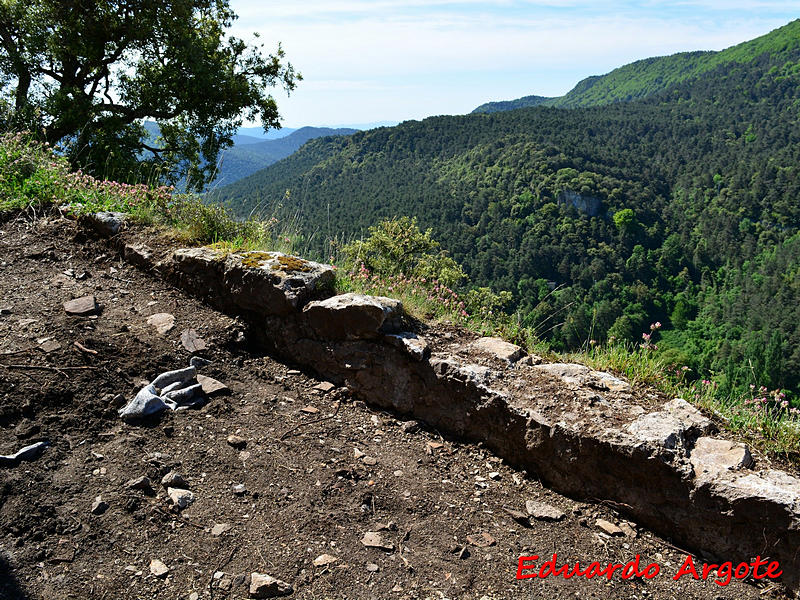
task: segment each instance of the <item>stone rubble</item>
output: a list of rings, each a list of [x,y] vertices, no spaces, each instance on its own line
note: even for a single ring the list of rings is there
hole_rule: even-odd
[[[187,508],[195,499],[194,493],[189,490],[169,487],[167,491],[168,496],[173,506],[180,510]]]
[[[169,574],[170,570],[161,560],[157,559],[152,559],[150,563],[149,568],[151,574],[158,578],[165,578]]]
[[[147,324],[153,326],[160,335],[164,335],[170,331],[174,327],[175,321],[174,315],[167,313],[156,313],[147,318]]]
[[[88,295],[64,302],[63,306],[66,313],[73,316],[89,316],[97,314],[99,309],[95,297],[91,295]]]
[[[250,598],[263,599],[291,595],[294,591],[291,585],[283,581],[266,574],[254,572],[251,575],[251,581],[249,589]]]
[[[11,467],[18,465],[21,461],[32,461],[38,458],[50,444],[46,441],[40,441],[22,448],[15,453],[8,455],[0,455],[0,466]]]
[[[91,513],[95,515],[101,515],[105,513],[109,508],[109,504],[103,500],[101,496],[97,496],[94,501],[91,507]]]
[[[204,403],[206,395],[223,392],[227,389],[224,385],[214,379],[198,376],[196,367],[190,366],[186,368],[166,372],[159,375],[150,383],[144,386],[130,402],[119,411],[120,417],[125,420],[135,420],[159,413],[168,408],[173,411],[183,410]]]
[[[527,500],[525,504],[528,515],[537,520],[548,521],[562,521],[566,516],[564,512],[550,505],[544,503],[531,500]]]

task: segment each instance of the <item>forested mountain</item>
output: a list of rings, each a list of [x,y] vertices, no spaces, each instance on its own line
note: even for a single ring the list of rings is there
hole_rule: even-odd
[[[611,338],[635,340],[656,320],[665,324],[658,351],[697,373],[717,372],[722,388],[742,390],[750,384],[799,390],[800,382],[800,159],[800,44],[786,32],[798,32],[798,21],[761,38],[718,54],[684,54],[681,61],[693,64],[694,77],[675,77],[672,84],[637,101],[566,110],[544,106],[485,114],[437,117],[343,137],[317,139],[284,161],[218,191],[216,197],[246,215],[254,205],[273,205],[291,191],[284,210],[300,217],[316,255],[327,257],[331,237],[353,239],[384,216],[415,215],[465,268],[474,283],[512,292],[522,320],[562,349]],[[645,73],[647,60],[632,69],[640,81],[656,81]]]
[[[557,99],[555,98],[534,95],[530,95],[515,100],[505,101],[488,102],[479,106],[471,112],[475,113],[491,113],[543,105]]]
[[[796,20],[766,35],[718,52],[685,52],[663,57],[654,57],[634,62],[616,69],[605,75],[589,77],[581,81],[564,96],[552,98],[537,96],[527,96],[516,100],[484,103],[473,111],[487,113],[541,105],[568,108],[632,101],[661,91],[673,85],[700,77],[719,66],[731,63],[747,63],[766,53],[771,55],[777,66],[783,60],[792,60],[800,46],[800,20]]]
[[[265,133],[261,127],[241,127],[238,131],[238,135],[246,136],[254,138],[258,141],[263,141],[266,139],[278,139],[287,136],[297,130],[293,128],[282,127],[281,129],[270,129]]]
[[[309,140],[325,136],[349,135],[355,133],[356,129],[341,128],[337,129],[313,127],[301,127],[287,136],[269,140],[259,140],[255,142],[239,143],[221,153],[218,176],[212,184],[213,187],[229,184],[258,171],[288,156],[296,151]]]

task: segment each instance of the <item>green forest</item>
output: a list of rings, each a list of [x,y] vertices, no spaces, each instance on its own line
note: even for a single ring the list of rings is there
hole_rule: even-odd
[[[795,398],[800,386],[800,95],[800,20],[761,38],[718,53],[690,53],[641,61],[579,84],[564,100],[535,98],[539,106],[429,118],[347,136],[315,139],[285,160],[215,192],[211,200],[224,202],[245,217],[256,207],[298,220],[308,249],[318,257],[328,258],[333,240],[339,243],[362,237],[379,219],[405,215],[417,217],[468,274],[467,286],[485,286],[514,293],[509,309],[557,350],[570,350],[614,340],[638,343],[656,321],[664,325],[651,338],[657,352],[676,367],[688,366],[695,377],[711,377],[723,393],[746,393],[750,386],[788,390]]]

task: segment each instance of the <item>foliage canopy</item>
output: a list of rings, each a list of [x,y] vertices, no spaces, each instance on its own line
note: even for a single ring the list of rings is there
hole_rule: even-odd
[[[169,182],[185,176],[193,189],[212,179],[219,150],[228,146],[244,115],[249,121],[259,118],[265,128],[280,126],[277,104],[267,90],[279,84],[290,92],[301,77],[285,59],[280,44],[273,55],[262,54],[263,45],[251,45],[226,33],[236,17],[227,0],[173,0],[167,3],[150,0],[27,0],[0,0],[0,116],[6,128],[29,130],[67,155],[73,166],[116,179],[137,178],[136,168],[153,167]],[[158,127],[155,135],[144,127],[145,120],[155,121]]]

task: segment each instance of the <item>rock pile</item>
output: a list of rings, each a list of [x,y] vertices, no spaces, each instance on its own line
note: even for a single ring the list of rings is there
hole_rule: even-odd
[[[190,366],[186,368],[165,372],[156,377],[151,383],[143,387],[131,401],[119,411],[120,416],[126,420],[140,419],[160,412],[168,408],[172,410],[180,410],[196,406],[205,401],[202,385],[198,380],[195,366]]]

